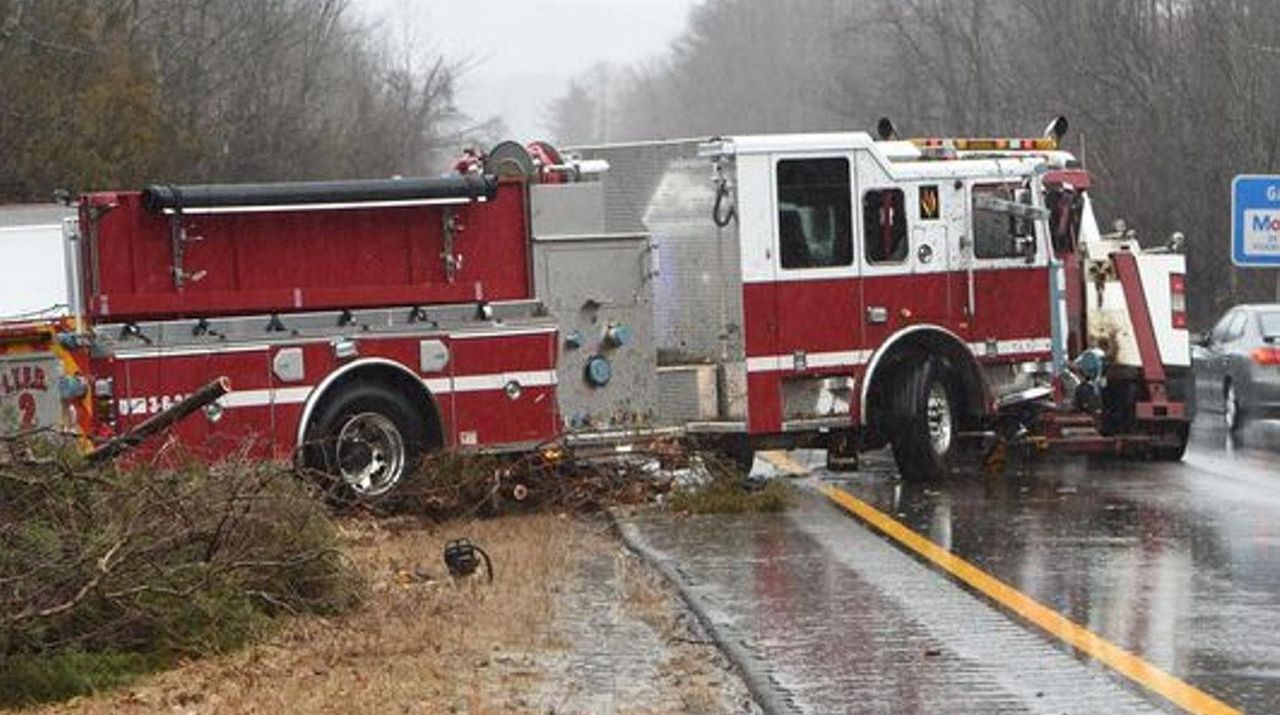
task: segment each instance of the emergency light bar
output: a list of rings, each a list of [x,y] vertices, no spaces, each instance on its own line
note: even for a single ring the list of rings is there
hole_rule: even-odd
[[[950,149],[956,151],[1053,151],[1058,149],[1058,140],[1053,137],[1041,137],[1037,138],[916,138],[908,140],[920,149]]]

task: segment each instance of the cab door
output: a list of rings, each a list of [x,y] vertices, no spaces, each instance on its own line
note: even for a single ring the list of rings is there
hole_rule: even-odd
[[[890,176],[874,157],[867,155],[859,158],[858,179],[860,193],[857,198],[862,266],[861,276],[862,328],[861,344],[866,351],[874,351],[904,328],[920,324],[940,325],[954,331],[959,304],[957,291],[964,285],[952,272],[958,260],[956,248],[964,218],[963,201],[956,198],[953,182],[934,179],[915,178],[905,181]]]
[[[967,278],[969,294],[966,298],[970,340],[979,356],[985,358],[1040,358],[1048,355],[1052,348],[1047,222],[1031,199],[1039,190],[1030,177],[1006,179],[978,179],[967,182],[969,234],[967,248],[970,265]]]
[[[956,242],[953,237],[957,228],[962,227],[957,215],[958,203],[954,188],[936,180],[919,180],[903,184],[905,203],[905,216],[910,232],[908,260],[911,269],[913,304],[906,307],[910,313],[909,321],[940,325],[952,330],[956,311],[955,290],[960,282],[953,272],[957,261],[952,249]]]

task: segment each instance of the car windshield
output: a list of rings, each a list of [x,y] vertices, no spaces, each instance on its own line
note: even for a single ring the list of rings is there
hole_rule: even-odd
[[[1265,312],[1259,313],[1259,326],[1261,334],[1267,338],[1280,338],[1280,310],[1275,311]]]

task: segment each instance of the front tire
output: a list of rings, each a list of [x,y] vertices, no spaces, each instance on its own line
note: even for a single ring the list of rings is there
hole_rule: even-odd
[[[956,442],[958,415],[956,393],[950,376],[943,363],[933,358],[926,358],[916,365],[903,368],[892,385],[892,450],[903,480],[917,482],[941,480],[949,475]]]
[[[362,501],[376,499],[390,494],[417,468],[430,445],[428,427],[419,411],[407,397],[378,383],[361,382],[350,385],[320,410],[308,432],[307,466],[330,476],[332,481],[331,495],[341,501]]]

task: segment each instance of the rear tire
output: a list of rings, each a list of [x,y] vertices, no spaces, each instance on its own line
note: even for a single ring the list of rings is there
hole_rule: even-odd
[[[916,482],[941,480],[949,475],[952,457],[955,451],[958,413],[953,382],[943,363],[935,358],[925,358],[916,365],[903,367],[893,382],[891,390],[892,450],[903,480]]]
[[[331,477],[330,497],[342,502],[374,500],[392,493],[420,464],[422,458],[431,447],[428,426],[416,406],[406,396],[379,383],[359,382],[350,385],[321,408],[307,433],[306,465]]]

